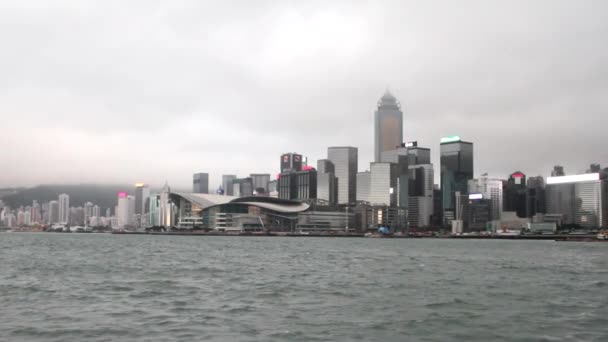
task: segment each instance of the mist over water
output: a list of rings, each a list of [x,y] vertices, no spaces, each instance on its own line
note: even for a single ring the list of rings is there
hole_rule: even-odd
[[[544,241],[499,241],[424,239],[354,239],[231,237],[127,236],[87,234],[0,234],[0,341],[314,341],[442,341],[451,340],[474,341],[604,341],[608,339],[608,251],[603,243],[563,243]]]

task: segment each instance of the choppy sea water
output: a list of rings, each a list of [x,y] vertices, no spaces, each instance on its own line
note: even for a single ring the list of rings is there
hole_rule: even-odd
[[[121,236],[102,234],[32,234],[2,233],[0,237],[0,341],[407,341],[608,341],[608,244],[567,242],[400,239],[137,236]]]

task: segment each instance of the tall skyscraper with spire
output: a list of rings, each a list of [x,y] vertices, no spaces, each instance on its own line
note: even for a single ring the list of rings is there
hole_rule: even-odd
[[[400,105],[396,98],[387,90],[378,102],[377,108],[374,119],[375,125],[375,132],[374,136],[375,142],[375,162],[381,162],[381,156],[382,152],[396,149],[403,141],[403,114],[401,110]]]

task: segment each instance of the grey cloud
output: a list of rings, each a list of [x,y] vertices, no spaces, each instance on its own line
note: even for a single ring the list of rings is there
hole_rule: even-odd
[[[372,120],[376,102],[388,86],[401,102],[405,113],[405,137],[432,148],[434,162],[438,165],[438,140],[442,135],[457,133],[476,144],[476,173],[487,171],[499,177],[517,169],[533,174],[546,174],[554,163],[564,164],[569,172],[582,171],[590,161],[608,164],[608,156],[602,139],[608,118],[608,46],[603,42],[608,32],[608,5],[602,1],[503,1],[425,1],[249,2],[150,1],[24,2],[12,1],[0,3],[0,41],[4,42],[0,59],[0,118],[4,124],[0,142],[5,152],[0,186],[89,181],[116,183],[140,180],[155,184],[166,180],[186,188],[194,171],[209,171],[216,186],[222,173],[277,172],[277,155],[288,150],[302,152],[314,161],[325,156],[327,145],[351,145],[359,147],[361,169],[366,169],[372,157]]]

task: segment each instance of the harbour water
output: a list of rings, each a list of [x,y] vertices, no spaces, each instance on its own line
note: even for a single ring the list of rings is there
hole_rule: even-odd
[[[124,236],[104,234],[65,234],[1,233],[0,241],[0,341],[392,341],[608,341],[608,243],[431,239],[362,239],[230,237]]]

